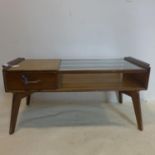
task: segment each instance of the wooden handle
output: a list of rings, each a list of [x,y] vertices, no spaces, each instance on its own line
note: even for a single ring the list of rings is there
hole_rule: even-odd
[[[13,60],[8,62],[9,63],[5,63],[7,64],[2,65],[3,69],[8,69],[14,65],[16,65],[21,62],[25,60],[25,58],[17,58]]]
[[[132,57],[125,57],[124,59],[127,61],[132,63],[143,68],[148,69],[150,68],[150,64],[147,63],[143,61],[136,59]]]

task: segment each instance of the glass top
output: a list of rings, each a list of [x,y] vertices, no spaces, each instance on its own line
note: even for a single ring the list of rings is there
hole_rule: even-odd
[[[104,70],[144,70],[144,69],[127,61],[123,59],[69,59],[63,59],[62,61],[61,59],[60,70],[63,71],[71,71],[75,70],[76,71],[91,70],[95,70],[99,71]]]

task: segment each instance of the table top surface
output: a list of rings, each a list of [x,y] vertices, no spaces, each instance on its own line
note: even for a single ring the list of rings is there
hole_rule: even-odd
[[[26,70],[30,71],[39,70],[53,70],[58,71],[56,70],[63,71],[76,71],[93,70],[97,71],[116,70],[143,70],[145,69],[134,64],[123,59],[61,59],[63,60],[57,59],[26,59],[21,62],[17,64],[12,66],[9,70],[14,71],[22,71]]]
[[[24,60],[19,63],[15,65],[12,65],[10,69],[9,67],[9,70],[14,71],[23,71],[27,70],[31,71],[48,70],[46,71],[51,70],[58,70],[60,65],[60,60],[56,59],[26,59]]]

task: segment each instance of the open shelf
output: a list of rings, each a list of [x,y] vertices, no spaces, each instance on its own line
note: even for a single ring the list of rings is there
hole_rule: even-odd
[[[69,74],[61,74],[60,77],[60,82],[58,90],[61,91],[91,91],[110,90],[140,90],[144,89],[143,84],[136,80],[137,79],[129,78],[123,78],[123,73],[106,73],[84,74],[80,73],[76,74],[71,74],[67,73]]]

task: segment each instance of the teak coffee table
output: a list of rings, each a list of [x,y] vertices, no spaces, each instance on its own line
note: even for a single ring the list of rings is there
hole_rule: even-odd
[[[133,105],[136,117],[138,129],[143,130],[142,118],[140,102],[139,91],[147,89],[148,85],[150,70],[150,65],[144,62],[131,57],[126,57],[123,59],[95,59],[91,60],[87,59],[73,59],[69,60],[65,59],[64,60],[52,59],[30,59],[18,58],[7,63],[3,65],[3,75],[4,81],[5,91],[13,93],[12,106],[10,125],[10,129],[9,133],[13,134],[15,130],[16,122],[20,104],[22,98],[27,97],[27,105],[31,104],[30,103],[30,98],[32,93],[37,92],[74,92],[97,91],[118,91],[118,96],[119,102],[122,103],[122,94],[125,94],[131,97],[133,102]]]

